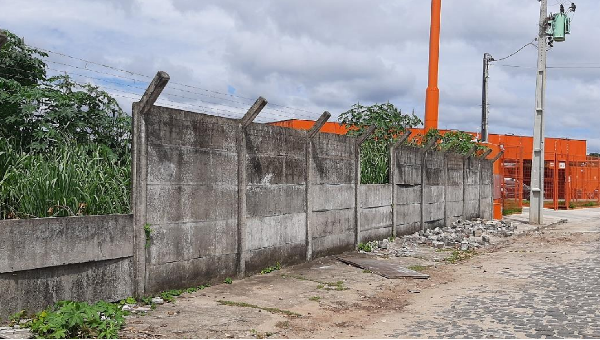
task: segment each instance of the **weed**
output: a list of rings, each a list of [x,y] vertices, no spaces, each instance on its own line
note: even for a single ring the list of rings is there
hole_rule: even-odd
[[[57,217],[77,215],[97,215],[130,213],[130,191],[131,165],[130,158],[119,160],[106,146],[96,145],[81,145],[69,144],[58,147],[49,152],[41,154],[26,152],[18,149],[2,138],[0,147],[0,219],[43,217]]]
[[[317,289],[323,289],[325,286],[323,284],[319,284],[318,286],[317,284]]]
[[[312,301],[319,302],[321,298],[322,297],[316,296],[312,296],[314,297],[310,297],[309,300]]]
[[[180,296],[184,291],[185,290],[181,290],[175,289],[177,290],[172,290],[164,291],[160,293],[160,297],[165,301],[167,302],[171,302],[173,301],[175,297]]]
[[[371,252],[372,250],[371,244],[369,243],[359,243],[358,246],[358,250],[360,250],[366,252]]]
[[[232,284],[233,282],[234,281],[230,278],[228,276],[223,282],[223,283],[228,284]]]
[[[444,261],[454,264],[458,262],[466,260],[471,258],[472,257],[476,254],[473,250],[461,251],[463,250],[454,250],[450,256],[444,259]]]
[[[413,266],[409,266],[408,269],[419,272],[421,272],[429,268],[431,266],[414,265]]]
[[[569,204],[569,209],[575,209],[576,207],[575,203],[571,202]]]
[[[261,274],[267,274],[272,272],[277,271],[281,269],[281,266],[279,262],[275,262],[277,263],[273,266],[268,267],[262,270],[261,269]]]
[[[151,233],[154,231],[150,228],[150,224],[146,223],[144,226],[145,237],[146,239],[145,248],[149,248],[151,240]]]
[[[20,320],[26,318],[27,314],[25,310],[22,310],[18,312],[11,315],[9,318],[11,326],[15,324],[18,324]]]
[[[287,310],[283,310],[278,308],[268,307],[263,307],[243,302],[238,302],[223,300],[218,300],[217,302],[222,305],[233,306],[258,309],[270,312],[276,314],[276,313],[281,314],[283,314],[289,316],[301,316],[301,314]]]
[[[278,321],[275,325],[276,327],[281,328],[289,328],[290,326],[290,325],[289,321]]]
[[[365,269],[364,268],[363,273],[372,273],[372,271],[367,269]]]
[[[114,303],[109,303],[101,301],[91,305],[85,302],[60,301],[52,307],[41,312],[33,316],[31,321],[26,324],[37,337],[44,338],[117,338],[118,332],[124,325],[127,312],[122,311],[119,305]]]
[[[393,243],[395,241],[396,237],[391,236],[393,237],[388,237],[388,241]]]

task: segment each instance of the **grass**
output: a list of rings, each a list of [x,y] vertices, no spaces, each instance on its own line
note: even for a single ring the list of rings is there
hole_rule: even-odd
[[[243,302],[239,302],[223,300],[218,300],[217,302],[222,305],[233,306],[245,308],[250,308],[263,310],[275,314],[282,314],[288,316],[294,316],[298,317],[302,315],[301,314],[287,310],[283,310],[278,308],[268,307],[263,307],[256,305]]]
[[[502,211],[503,216],[506,216],[514,214],[518,214],[522,213],[522,208],[504,208]]]
[[[310,301],[319,302],[321,298],[321,297],[318,296],[314,296],[309,298]]]
[[[455,264],[462,261],[467,260],[471,258],[476,255],[475,251],[471,250],[461,251],[463,250],[453,250],[452,254],[448,257],[443,260],[449,263]]]
[[[347,290],[350,288],[344,287],[344,281],[329,282],[312,279],[307,278],[302,276],[288,275],[282,275],[282,277],[289,277],[300,280],[313,282],[318,283],[317,287],[315,288],[320,289],[329,290],[333,290],[340,291]]]
[[[85,215],[121,214],[130,212],[131,159],[119,160],[115,154],[105,146],[91,145],[63,145],[45,154],[26,153],[15,149],[7,140],[0,141],[0,219],[33,218]]]
[[[411,266],[409,266],[408,269],[419,272],[421,272],[431,267],[432,266],[415,265]]]
[[[223,282],[223,283],[228,284],[232,284],[233,282],[234,281],[230,278],[228,276]]]

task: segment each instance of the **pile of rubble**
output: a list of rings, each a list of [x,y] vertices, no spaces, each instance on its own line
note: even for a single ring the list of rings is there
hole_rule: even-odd
[[[491,237],[509,237],[514,235],[517,229],[517,223],[494,220],[495,221],[486,221],[481,219],[477,219],[472,221],[458,220],[447,227],[431,229],[414,233],[414,234],[401,237],[392,242],[388,238],[381,241],[372,241],[367,244],[368,248],[374,253],[407,257],[414,255],[415,249],[421,245],[426,245],[439,249],[448,248],[459,249],[464,251],[477,249],[483,247],[491,242]]]

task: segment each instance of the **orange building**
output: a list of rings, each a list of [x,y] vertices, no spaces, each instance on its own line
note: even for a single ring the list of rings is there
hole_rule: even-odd
[[[545,187],[544,194],[546,201],[546,207],[557,209],[568,209],[577,206],[594,204],[600,201],[600,160],[587,157],[587,144],[585,140],[558,138],[545,138]],[[500,197],[496,197],[501,201],[504,210],[520,209],[523,205],[528,203],[531,178],[531,170],[533,147],[533,137],[528,136],[489,134],[490,145],[494,151],[499,149],[504,150],[504,155],[495,165],[495,181]],[[309,130],[313,125],[315,121],[307,120],[287,120],[271,123],[274,125],[296,129]],[[336,122],[327,122],[320,131],[328,133],[346,134],[348,130],[344,125]],[[413,129],[413,135],[422,134],[424,129]],[[474,137],[478,137],[478,133],[471,133]],[[442,134],[450,130],[440,130]],[[493,152],[489,157],[493,157],[497,152]]]

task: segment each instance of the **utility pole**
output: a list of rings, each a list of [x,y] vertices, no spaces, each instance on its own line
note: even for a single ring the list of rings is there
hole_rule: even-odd
[[[488,53],[484,53],[483,60],[483,72],[482,95],[482,110],[481,133],[481,141],[487,144],[489,135],[488,132],[488,89],[489,67],[489,63],[494,60],[492,56]]]
[[[531,195],[529,221],[532,224],[543,224],[544,191],[544,170],[545,166],[544,153],[544,141],[545,137],[544,116],[546,76],[547,42],[547,22],[548,18],[547,9],[547,0],[540,0],[540,15],[538,45],[538,69],[536,83],[535,115],[534,122],[533,151],[531,181]]]

